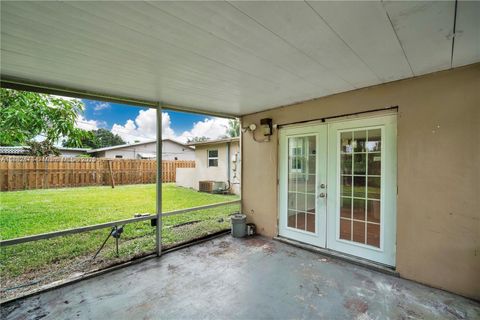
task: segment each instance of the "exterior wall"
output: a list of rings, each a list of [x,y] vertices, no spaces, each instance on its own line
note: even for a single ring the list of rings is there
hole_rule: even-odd
[[[162,159],[165,160],[175,160],[175,158],[177,158],[176,160],[195,160],[195,154],[194,150],[188,147],[179,145],[179,144],[166,140],[164,142],[163,140],[162,151]]]
[[[176,171],[176,186],[195,189],[196,190],[198,190],[198,182],[196,179],[196,168],[177,168]]]
[[[152,142],[145,144],[132,146],[128,146],[121,148],[111,150],[107,150],[102,152],[98,152],[96,156],[99,157],[114,158],[118,155],[120,155],[125,159],[139,159],[139,153],[145,153],[156,154],[156,142]],[[164,140],[162,147],[162,160],[175,160],[175,156],[179,160],[195,160],[195,153],[193,149],[183,146],[168,140]]]
[[[110,150],[106,150],[104,153],[104,157],[109,158],[114,158],[118,155],[125,159],[139,159],[139,153],[147,153],[156,154],[156,142],[146,144],[133,146],[128,146],[121,148]]]
[[[339,94],[242,117],[242,127],[255,123],[259,125],[260,118],[272,118],[274,123],[283,124],[371,110],[398,105],[397,133],[398,173],[397,229],[397,270],[401,276],[480,300],[480,142],[480,63],[470,66]],[[255,223],[259,232],[268,236],[277,236],[277,177],[278,137],[276,129],[270,143],[255,143],[248,131],[243,137],[243,179],[242,210],[247,214],[249,221]]]
[[[198,182],[204,180],[222,181],[224,182],[228,182],[227,165],[227,143],[218,143],[220,144],[204,145],[197,145],[195,151],[195,172],[192,176],[194,189],[198,190]],[[239,142],[230,142],[230,179],[232,192],[236,194],[240,194],[240,180],[241,176],[240,153]],[[184,181],[189,179],[186,176],[190,174],[188,169],[178,168],[177,171],[177,175],[180,179],[177,178],[177,185],[188,187],[192,184]],[[211,150],[214,149],[218,149],[218,167],[208,167],[207,150]],[[236,153],[237,157],[236,170],[233,161]]]

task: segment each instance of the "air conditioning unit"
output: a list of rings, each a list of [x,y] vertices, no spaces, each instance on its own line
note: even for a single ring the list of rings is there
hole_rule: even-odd
[[[201,192],[214,193],[218,193],[226,191],[227,185],[225,182],[219,181],[214,181],[208,180],[206,181],[199,181],[199,191]]]
[[[212,193],[213,191],[213,187],[214,181],[199,181],[199,191],[202,192]]]
[[[213,192],[216,193],[225,192],[227,187],[227,184],[225,182],[221,181],[215,181],[213,184]]]

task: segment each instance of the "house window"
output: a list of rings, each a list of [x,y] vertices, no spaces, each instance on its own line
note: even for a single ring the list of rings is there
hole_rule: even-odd
[[[123,158],[123,156],[121,155],[116,155],[115,158]]]
[[[218,167],[218,150],[207,150],[208,158],[208,167]]]

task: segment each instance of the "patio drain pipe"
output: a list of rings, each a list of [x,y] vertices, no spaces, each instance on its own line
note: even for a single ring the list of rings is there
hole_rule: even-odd
[[[157,139],[156,148],[156,212],[156,253],[158,257],[161,256],[162,250],[161,243],[162,245],[162,106],[159,102],[156,109],[156,141]]]

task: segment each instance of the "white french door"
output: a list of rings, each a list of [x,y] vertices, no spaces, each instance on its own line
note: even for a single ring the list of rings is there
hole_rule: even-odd
[[[327,127],[320,125],[297,128],[285,129],[280,130],[280,179],[279,183],[280,195],[280,235],[318,246],[324,247],[326,242],[326,180],[327,144],[325,138],[327,134]]]
[[[298,127],[284,128],[280,130],[279,162],[279,235],[317,246],[332,249],[388,265],[395,266],[396,210],[396,115],[341,121]]]

